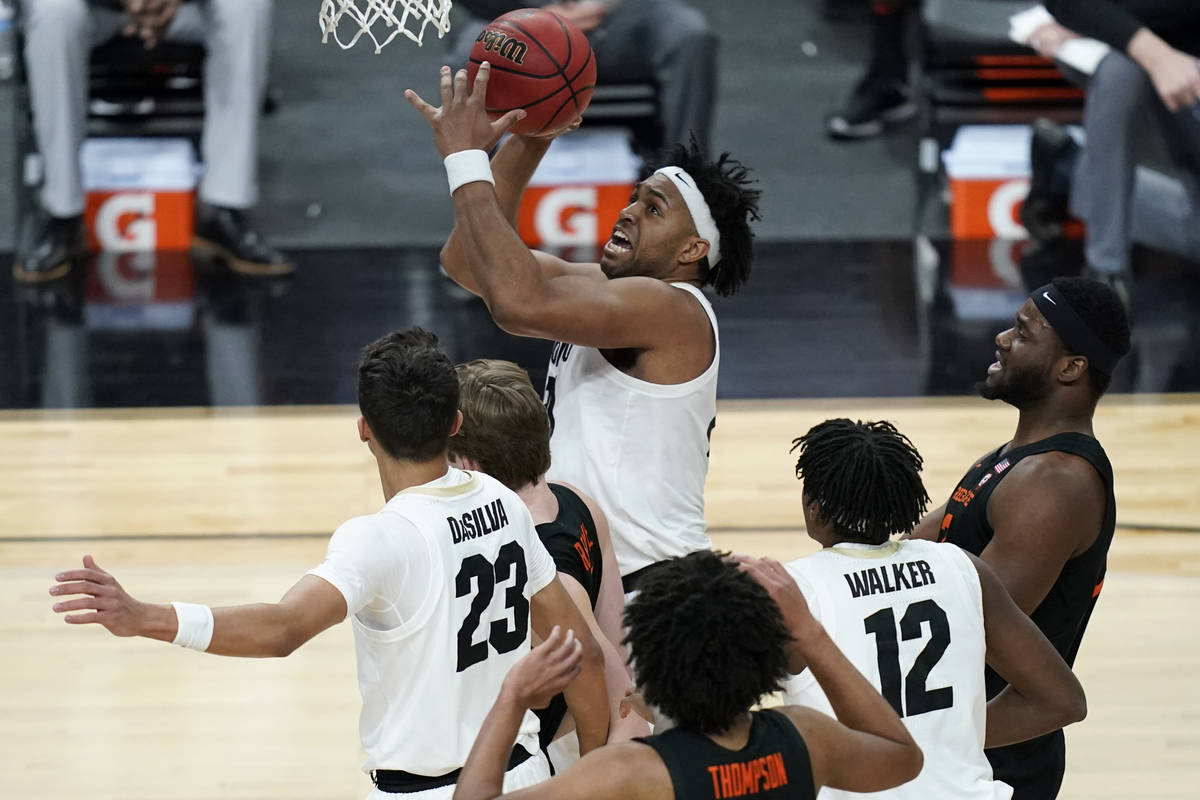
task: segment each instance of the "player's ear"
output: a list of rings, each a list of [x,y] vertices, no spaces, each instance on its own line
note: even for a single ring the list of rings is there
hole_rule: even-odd
[[[1059,370],[1059,380],[1063,383],[1070,384],[1074,383],[1080,379],[1086,374],[1089,365],[1086,357],[1080,356],[1072,356],[1067,359],[1065,365]]]
[[[452,424],[448,436],[454,436],[460,431],[463,421],[463,415],[460,409],[456,414],[455,418]]]
[[[357,420],[357,425],[360,441],[365,443],[370,441],[372,437],[372,433],[364,417],[360,416]]]
[[[702,260],[709,252],[710,246],[708,241],[697,236],[689,237],[683,250],[679,258],[680,261],[687,264],[696,264]]]

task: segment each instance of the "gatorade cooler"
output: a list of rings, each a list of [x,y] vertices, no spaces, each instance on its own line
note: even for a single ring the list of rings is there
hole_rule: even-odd
[[[86,193],[85,216],[90,247],[93,252],[179,251],[189,249],[193,234],[195,194],[198,170],[192,143],[186,139],[152,139],[106,138],[87,140],[82,151],[83,180]]]
[[[619,211],[627,205],[642,164],[630,147],[626,133],[619,129],[599,129],[591,131],[576,131],[554,140],[533,176],[523,198],[519,213],[519,232],[524,242],[531,247],[556,247],[593,246],[607,241]]]
[[[958,128],[951,146],[943,155],[950,191],[950,232],[953,239],[1023,239],[1029,236],[1016,215],[1029,189],[1031,127],[1023,125],[969,125]]]

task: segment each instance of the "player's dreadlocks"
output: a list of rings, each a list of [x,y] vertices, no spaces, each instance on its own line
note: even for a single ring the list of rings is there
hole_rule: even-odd
[[[788,673],[785,649],[791,639],[777,606],[763,588],[731,562],[711,551],[700,551],[669,561],[643,581],[625,613],[626,643],[630,647],[635,675],[646,701],[663,712],[683,728],[704,734],[723,732],[765,694],[777,690]]]
[[[922,458],[909,439],[887,421],[865,422],[839,418],[824,421],[793,441],[792,452],[799,451],[794,473],[803,481],[805,500],[819,502],[821,520],[831,524],[843,540],[875,544],[884,543],[891,534],[908,532],[919,521],[930,499],[921,480]]]

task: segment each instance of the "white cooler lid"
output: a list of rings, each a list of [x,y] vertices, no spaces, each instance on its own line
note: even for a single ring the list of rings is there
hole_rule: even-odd
[[[140,189],[166,191],[190,191],[196,187],[198,168],[193,147],[189,139],[167,138],[98,138],[86,140],[81,152],[82,173],[85,190],[107,190]]]

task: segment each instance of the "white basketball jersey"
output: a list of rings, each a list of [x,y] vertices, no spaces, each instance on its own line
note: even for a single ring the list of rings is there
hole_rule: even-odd
[[[706,532],[703,492],[708,466],[709,437],[716,419],[716,395],[720,347],[716,318],[710,304],[700,290],[686,283],[671,284],[694,295],[708,314],[717,346],[711,365],[698,377],[682,384],[660,385],[633,378],[612,366],[598,349],[559,342],[554,346],[543,397],[552,422],[550,479],[575,485],[594,498],[607,515],[619,569],[623,576],[658,561],[712,547]]]
[[[877,546],[843,543],[789,563],[788,568],[802,590],[814,614],[847,657],[896,709],[924,755],[924,767],[916,779],[881,793],[853,793],[823,788],[819,800],[926,800],[933,797],[961,800],[1009,800],[1013,790],[1006,784],[993,780],[991,767],[983,752],[985,729],[985,641],[982,595],[977,571],[965,553],[955,546],[919,540],[900,540]],[[810,706],[832,715],[832,707],[808,670],[787,681],[785,703]]]
[[[385,533],[403,523],[401,531],[423,537],[429,562],[416,565],[417,572],[428,570],[430,589],[414,614],[392,629],[382,630],[365,624],[358,613],[352,618],[360,689],[363,701],[359,732],[367,758],[363,770],[390,769],[437,777],[462,766],[510,667],[530,650],[529,604],[531,596],[551,582],[555,574],[554,564],[536,534],[530,513],[517,495],[486,474],[470,473],[470,478],[454,485],[423,485],[400,492],[372,519]],[[538,753],[538,719],[527,711],[517,741],[531,753]],[[313,572],[325,578],[329,571],[324,564]]]

